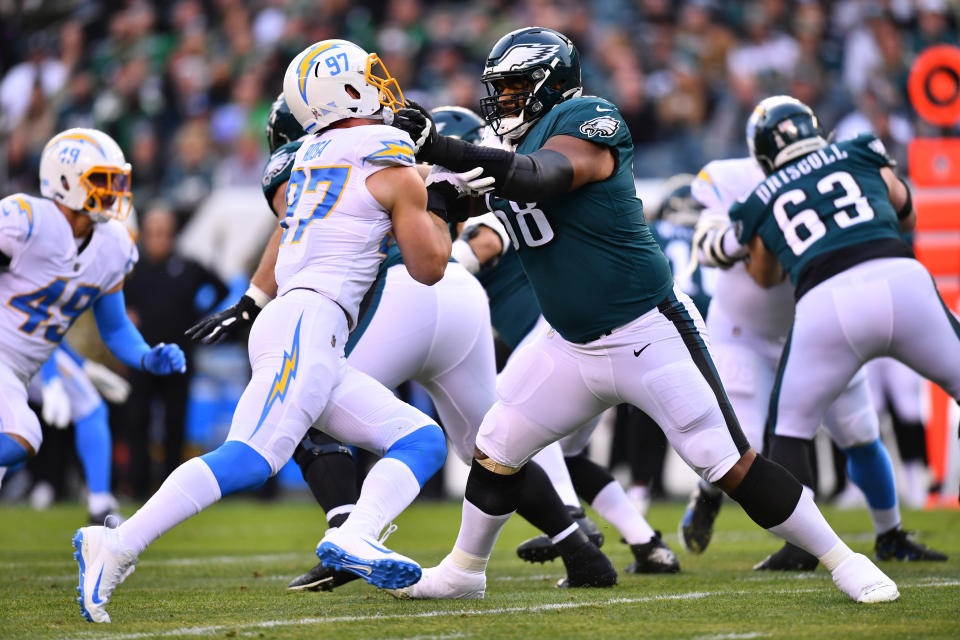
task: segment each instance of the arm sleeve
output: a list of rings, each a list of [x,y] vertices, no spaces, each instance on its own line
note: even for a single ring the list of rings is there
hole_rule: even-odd
[[[114,355],[127,366],[135,369],[142,370],[142,359],[150,350],[140,333],[130,320],[126,313],[123,291],[116,292],[104,295],[97,299],[93,306],[94,315],[99,332],[104,342]]]

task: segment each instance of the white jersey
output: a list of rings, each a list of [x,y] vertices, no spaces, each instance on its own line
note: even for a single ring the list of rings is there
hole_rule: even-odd
[[[121,283],[138,259],[138,253],[126,228],[119,222],[112,220],[95,226],[87,245],[78,247],[70,225],[63,214],[51,200],[16,193],[0,200],[0,252],[12,258],[9,267],[0,271],[0,359],[26,384],[53,352],[75,319],[93,304],[98,297]]]
[[[747,272],[744,261],[739,261],[727,270],[717,270],[714,294],[707,314],[708,318],[718,311],[734,324],[762,336],[773,338],[786,336],[792,323],[794,312],[794,288],[788,280],[770,289],[762,289]],[[712,161],[702,169],[691,184],[691,192],[694,198],[706,207],[701,219],[716,218],[729,219],[728,212],[731,205],[742,195],[750,191],[765,178],[765,174],[752,158],[742,158]]]
[[[297,152],[287,189],[287,214],[282,224],[285,228],[275,269],[279,296],[299,287],[315,291],[337,303],[346,312],[350,326],[355,326],[361,300],[375,279],[379,265],[385,255],[384,239],[392,228],[390,214],[366,189],[366,178],[382,169],[392,166],[415,166],[413,143],[407,133],[386,125],[366,125],[351,128],[331,129],[305,140]]]

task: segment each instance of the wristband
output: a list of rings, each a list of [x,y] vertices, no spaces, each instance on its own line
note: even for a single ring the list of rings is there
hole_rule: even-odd
[[[265,305],[271,301],[272,297],[267,294],[253,283],[252,282],[245,293],[245,294],[251,298],[258,307],[262,309]]]

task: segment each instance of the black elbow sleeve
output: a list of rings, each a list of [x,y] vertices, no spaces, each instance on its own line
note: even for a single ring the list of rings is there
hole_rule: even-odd
[[[567,192],[573,181],[573,168],[567,157],[560,153],[549,149],[541,149],[532,154],[526,155],[515,154],[510,170],[502,183],[497,183],[495,190],[498,195],[519,202],[535,202]]]
[[[489,147],[483,147],[441,135],[431,149],[426,160],[456,172],[463,172],[482,166],[485,175],[492,176],[495,180],[494,193],[517,202],[534,202],[567,192],[573,180],[573,168],[566,156],[553,150],[541,149],[529,155],[511,152]]]
[[[901,181],[906,191],[906,198],[904,204],[897,212],[897,216],[899,220],[903,220],[908,217],[913,209],[912,196],[910,189],[906,182]]]

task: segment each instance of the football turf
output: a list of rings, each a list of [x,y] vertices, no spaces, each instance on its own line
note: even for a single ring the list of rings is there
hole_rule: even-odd
[[[114,624],[96,626],[82,621],[74,590],[78,579],[69,539],[86,517],[81,507],[59,506],[41,513],[20,507],[0,508],[0,638],[138,639],[143,638],[324,638],[349,639],[544,638],[674,638],[697,639],[772,638],[960,638],[960,511],[905,512],[906,527],[919,531],[921,540],[951,556],[947,563],[881,563],[882,568],[898,583],[902,597],[895,604],[856,605],[837,590],[824,569],[798,575],[752,572],[749,567],[779,547],[780,542],[751,523],[736,504],[725,502],[714,539],[704,556],[692,556],[680,549],[675,532],[682,504],[654,504],[648,518],[680,556],[682,572],[665,576],[620,575],[619,587],[600,590],[557,590],[552,585],[564,574],[560,560],[542,565],[525,564],[515,556],[515,546],[535,531],[515,516],[502,534],[488,569],[487,598],[479,601],[398,601],[358,580],[331,593],[287,592],[287,581],[317,562],[312,552],[322,532],[321,511],[307,502],[260,503],[229,499],[175,529],[143,554],[135,572],[116,592],[108,608]],[[456,537],[460,508],[458,503],[417,504],[400,517],[388,545],[430,567],[443,557]],[[855,550],[873,555],[868,516],[864,510],[844,511],[826,510],[827,518]],[[599,521],[607,539],[604,549],[620,571],[632,558],[610,526]]]

